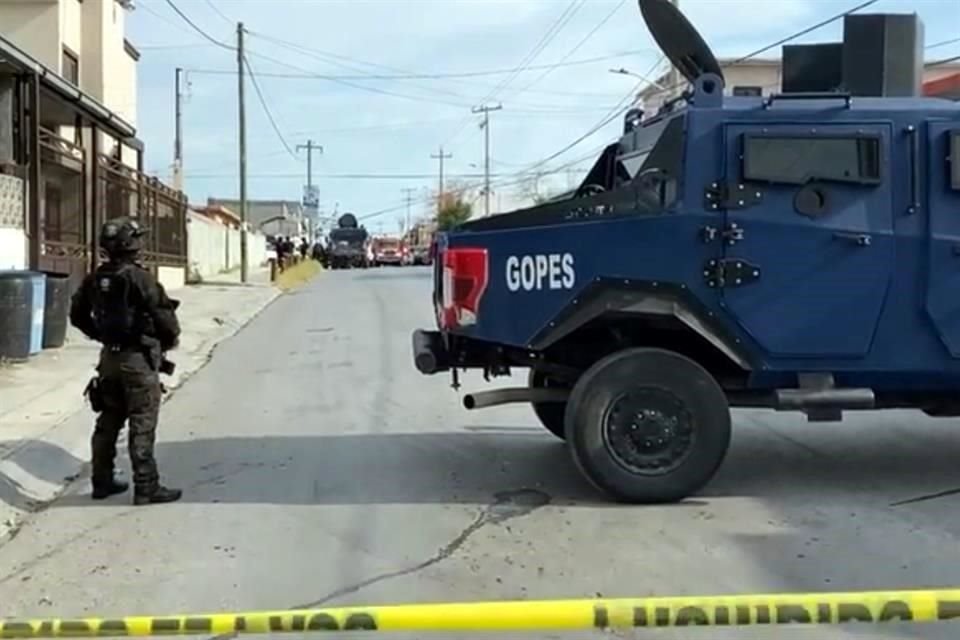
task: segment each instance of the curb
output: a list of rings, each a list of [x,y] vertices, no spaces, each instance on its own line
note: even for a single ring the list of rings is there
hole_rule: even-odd
[[[76,409],[57,423],[51,426],[38,437],[19,446],[6,457],[0,460],[0,544],[13,539],[18,534],[28,517],[42,511],[64,494],[67,489],[87,472],[93,418],[82,399]],[[282,295],[282,291],[272,286],[272,295],[264,299],[253,312],[240,321],[223,325],[224,330],[189,352],[178,367],[178,376],[169,383],[161,402],[166,403],[176,391],[211,360],[218,345],[236,335]]]

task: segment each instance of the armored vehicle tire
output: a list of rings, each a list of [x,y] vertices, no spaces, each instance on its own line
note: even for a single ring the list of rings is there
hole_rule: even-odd
[[[531,407],[543,426],[551,433],[561,440],[565,440],[565,420],[566,402],[550,402],[548,403],[531,403]],[[528,377],[528,387],[533,388],[544,388],[558,385],[551,385],[551,381],[544,373],[531,368]]]
[[[598,488],[621,502],[638,503],[666,503],[680,501],[701,489],[716,473],[728,450],[731,434],[730,412],[726,396],[716,380],[701,365],[679,354],[664,350],[641,348],[621,351],[602,359],[585,372],[575,385],[568,402],[565,418],[566,439],[574,461],[582,473]]]

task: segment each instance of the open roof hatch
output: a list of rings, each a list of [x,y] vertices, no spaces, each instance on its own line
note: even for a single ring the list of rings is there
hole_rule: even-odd
[[[725,83],[723,72],[713,53],[696,29],[670,0],[638,0],[641,13],[648,29],[666,57],[691,84],[695,84],[697,78],[706,73],[716,74]]]

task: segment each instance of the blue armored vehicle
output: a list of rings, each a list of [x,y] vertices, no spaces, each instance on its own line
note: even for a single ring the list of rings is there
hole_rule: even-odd
[[[960,416],[960,103],[919,97],[922,74],[922,27],[915,16],[851,15],[846,18],[843,43],[790,52],[785,58],[822,62],[783,69],[786,92],[764,96],[726,95],[724,72],[695,29],[668,0],[639,0],[641,12],[655,40],[691,87],[648,118],[629,113],[622,137],[603,153],[578,190],[569,199],[472,221],[437,238],[433,299],[438,328],[413,333],[414,364],[423,375],[451,371],[455,388],[459,370],[481,369],[486,379],[527,368],[527,385],[464,395],[467,409],[514,402],[529,403],[545,428],[566,442],[575,464],[592,483],[616,500],[639,503],[675,502],[699,491],[721,466],[731,440],[731,406],[805,412],[810,421],[840,421],[844,411],[913,408],[934,416]],[[893,25],[901,32],[897,39],[882,36]]]

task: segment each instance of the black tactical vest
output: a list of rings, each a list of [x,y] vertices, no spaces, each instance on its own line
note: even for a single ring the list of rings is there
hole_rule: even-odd
[[[138,344],[141,338],[142,329],[139,325],[137,308],[138,294],[132,275],[133,265],[123,265],[114,271],[105,269],[98,270],[95,276],[93,291],[93,315],[103,344],[128,346]]]

